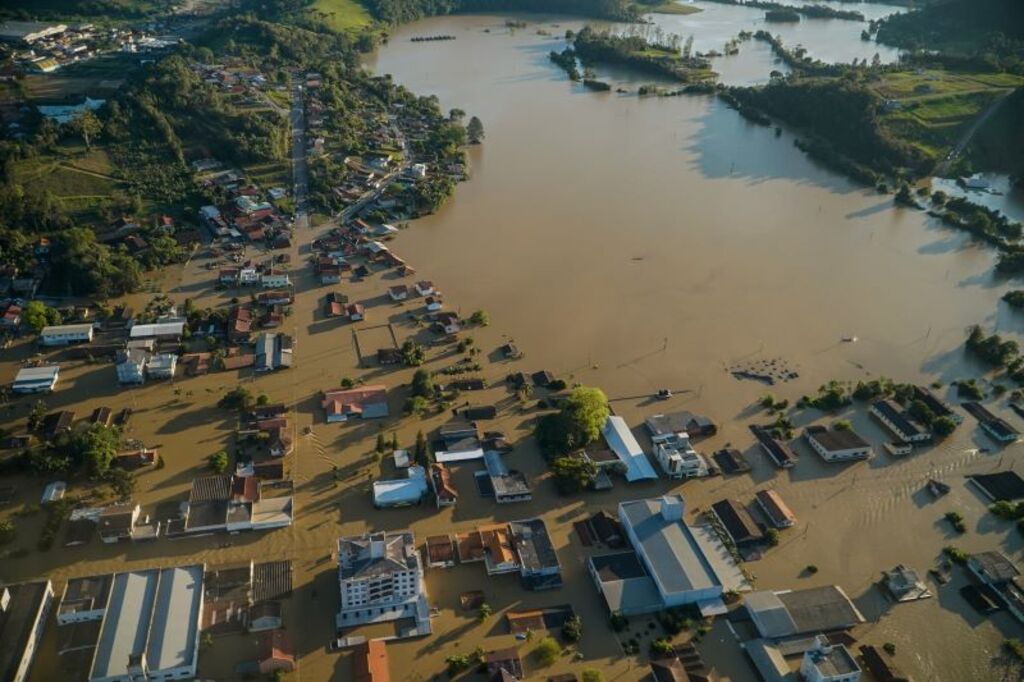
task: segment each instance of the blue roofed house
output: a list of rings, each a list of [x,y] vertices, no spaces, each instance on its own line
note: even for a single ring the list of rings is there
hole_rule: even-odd
[[[609,415],[602,430],[602,434],[610,449],[625,467],[625,476],[628,482],[657,479],[658,475],[645,454],[623,418],[616,415]]]

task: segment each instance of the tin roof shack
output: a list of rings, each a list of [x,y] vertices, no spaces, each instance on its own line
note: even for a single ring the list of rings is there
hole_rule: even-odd
[[[914,399],[922,401],[931,411],[937,417],[948,417],[958,424],[962,423],[963,419],[963,415],[953,409],[951,405],[937,397],[929,388],[921,386],[914,386]]]
[[[100,512],[98,523],[100,538],[106,543],[115,543],[133,538],[134,528],[141,512],[141,506],[129,502],[125,502],[106,507]]]
[[[522,662],[515,647],[489,652],[485,655],[488,679],[494,681],[504,682],[510,678],[514,680],[524,680],[524,675]]]
[[[514,545],[519,557],[521,582],[526,589],[537,591],[561,587],[562,580],[558,558],[543,520],[538,519],[509,522],[509,527]]]
[[[1011,614],[1020,622],[1024,622],[1024,588],[1022,584],[1020,571],[1013,562],[1000,552],[996,551],[989,551],[972,555],[968,560],[968,568],[981,583],[992,590],[1003,603]]]
[[[870,457],[872,452],[870,444],[850,428],[842,429],[834,428],[830,430],[824,426],[814,425],[806,428],[804,432],[805,438],[814,451],[818,453],[825,462],[839,462],[866,459]]]
[[[725,499],[711,505],[711,510],[735,545],[741,547],[759,543],[764,539],[762,532],[745,507],[733,500]]]
[[[844,631],[864,622],[864,618],[843,590],[834,585],[782,592],[760,591],[747,594],[744,600],[745,606],[760,636],[772,640],[796,636]]]
[[[294,648],[290,638],[285,630],[275,630],[261,633],[259,637],[257,661],[260,673],[266,675],[272,674],[276,671],[292,672],[295,668]]]
[[[39,645],[54,595],[51,581],[41,581],[0,586],[0,679],[13,682],[24,682],[28,677],[35,653]]]
[[[1018,430],[977,402],[966,402],[961,405],[978,420],[979,424],[992,438],[1001,443],[1014,443],[1021,437]]]
[[[385,641],[381,639],[371,639],[358,646],[354,653],[354,662],[355,682],[390,682],[390,676],[388,662],[388,658]]]
[[[708,417],[692,413],[688,411],[681,411],[665,414],[657,414],[647,418],[645,423],[652,436],[652,440],[668,438],[675,434],[685,433],[692,439],[714,435],[717,431],[717,425]]]
[[[126,682],[133,679],[186,679],[196,676],[199,645],[198,633],[203,600],[202,585],[204,568],[201,564],[182,567],[139,571],[117,574],[114,578],[109,602],[89,675],[90,682]]]
[[[12,385],[12,392],[21,394],[40,393],[44,392],[48,393],[53,391],[59,379],[59,366],[50,366],[28,367],[19,370]]]
[[[879,400],[871,404],[869,411],[875,417],[894,435],[900,440],[907,443],[917,443],[926,442],[931,439],[931,435],[928,431],[918,424],[897,404],[890,400]]]
[[[794,526],[797,519],[782,499],[780,495],[774,490],[769,489],[756,492],[755,500],[772,524],[777,528],[786,528]]]
[[[455,566],[455,545],[450,535],[429,536],[425,541],[425,545],[427,560],[427,566],[431,568],[449,568]]]
[[[57,612],[57,621],[59,625],[102,620],[106,611],[113,576],[109,574],[104,575],[75,578],[70,579],[66,585]]]
[[[774,437],[769,428],[752,424],[749,428],[757,440],[760,447],[775,465],[780,468],[789,468],[795,465],[798,458],[789,444]]]

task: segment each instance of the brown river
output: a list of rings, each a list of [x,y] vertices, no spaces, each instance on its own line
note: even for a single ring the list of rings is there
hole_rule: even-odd
[[[296,300],[285,328],[296,337],[293,369],[256,376],[246,369],[129,388],[117,386],[110,363],[69,360],[60,349],[45,354],[62,365],[60,387],[45,399],[48,410],[71,409],[83,420],[98,406],[135,410],[126,435],[159,449],[166,466],[139,474],[135,497],[156,520],[189,496],[191,480],[206,471],[205,457],[221,449],[236,453],[234,414],[215,405],[224,392],[240,383],[290,407],[296,447],[284,464],[295,483],[296,524],[271,532],[160,540],[153,543],[34,549],[45,519],[36,506],[47,478],[11,478],[16,502],[0,509],[18,528],[0,561],[0,581],[50,576],[59,594],[67,577],[163,565],[292,559],[296,593],[285,605],[285,623],[297,645],[298,679],[352,682],[351,656],[330,650],[339,595],[333,552],[339,535],[410,528],[418,539],[494,522],[542,516],[557,550],[565,583],[559,591],[528,593],[512,575],[489,578],[479,564],[427,571],[434,635],[387,644],[392,679],[406,682],[442,679],[446,656],[519,646],[531,680],[597,667],[609,682],[644,680],[648,642],[661,632],[651,619],[635,618],[626,636],[640,639],[641,656],[625,656],[584,564],[588,553],[571,524],[621,501],[681,491],[690,515],[725,497],[749,506],[756,490],[776,488],[799,520],[762,559],[744,564],[759,589],[790,589],[835,583],[843,587],[869,621],[854,632],[861,643],[894,643],[898,664],[917,681],[1014,680],[1017,670],[1000,648],[1004,638],[1024,635],[1008,613],[980,616],[959,595],[967,574],[957,567],[944,587],[929,581],[934,598],[895,606],[875,586],[882,571],[903,562],[925,576],[948,543],[970,552],[999,549],[1021,564],[1024,541],[1011,522],[996,520],[963,475],[1017,468],[1020,445],[999,449],[968,416],[950,440],[897,460],[880,450],[888,437],[859,404],[834,416],[799,409],[792,416],[798,427],[845,417],[877,448],[869,462],[827,466],[801,441],[797,466],[780,472],[754,447],[747,425],[771,419],[754,404],[767,389],[792,403],[827,380],[878,377],[942,384],[983,373],[963,357],[964,329],[975,322],[1017,336],[1022,324],[998,299],[1013,284],[992,278],[994,255],[918,212],[893,208],[891,197],[863,190],[811,162],[792,145],[792,134],[750,125],[715,100],[590,93],[572,84],[546,57],[580,21],[527,17],[528,27],[509,32],[502,16],[464,16],[428,20],[399,28],[367,66],[484,121],[486,142],[470,151],[471,175],[439,214],[414,222],[390,246],[443,292],[449,310],[488,310],[493,324],[471,329],[488,386],[471,400],[498,406],[498,417],[484,428],[504,431],[516,448],[505,458],[531,478],[532,502],[500,506],[475,493],[475,463],[454,466],[458,505],[437,511],[432,502],[400,510],[375,510],[369,481],[399,476],[390,458],[374,455],[376,435],[395,435],[404,448],[449,420],[447,410],[421,418],[401,415],[412,368],[360,367],[353,339],[377,347],[382,322],[391,322],[399,341],[425,333],[408,315],[422,310],[421,298],[393,304],[385,294],[397,275],[385,272],[336,287],[367,307],[368,321],[354,324],[323,316],[323,288],[305,263],[318,228],[299,235],[290,253]],[[662,480],[567,498],[558,496],[529,434],[537,410],[519,406],[502,381],[509,372],[542,370],[603,389],[649,448],[640,426],[651,413],[687,409],[713,417],[721,431],[696,446],[706,455],[728,444],[745,452],[751,473],[683,483]],[[570,604],[585,624],[578,657],[568,654],[543,670],[527,655],[537,644],[515,640],[501,618],[509,611]],[[392,417],[384,421],[325,425],[318,393],[345,378],[389,385]],[[707,3],[702,14],[657,19],[707,51],[762,22],[763,12]],[[151,283],[177,300],[224,308],[247,291],[216,289],[217,259],[202,254]],[[784,29],[824,60],[870,56],[879,47],[860,41],[857,22],[806,22]],[[254,635],[230,635],[202,645],[200,679],[246,680],[236,665],[257,655]],[[720,619],[698,648],[722,679],[745,682],[757,679],[727,623]],[[80,679],[92,656],[56,656],[66,635],[50,620],[31,682]],[[749,41],[715,66],[731,82],[760,82],[775,65],[769,52]],[[729,370],[765,366],[799,375],[774,387],[734,378]],[[37,349],[27,338],[0,355],[0,373],[7,381]],[[17,399],[0,414],[0,428],[20,434],[36,397]],[[483,622],[459,605],[461,592],[481,589],[494,614]],[[439,372],[452,365],[458,354],[432,346],[426,368]],[[927,478],[943,479],[953,490],[938,501],[923,490]],[[511,337],[526,356],[505,362],[496,350]],[[600,74],[634,91],[641,80],[621,71]],[[956,535],[942,515],[960,511],[968,532]],[[97,492],[96,505],[109,493],[72,479],[72,495]],[[412,35],[457,35],[453,42],[411,43]],[[989,406],[1019,428],[1023,423],[999,400]],[[650,397],[662,387],[676,394],[664,404]],[[151,293],[131,301],[140,310]],[[866,4],[864,12],[893,11]]]
[[[993,254],[918,212],[894,208],[890,197],[863,190],[811,161],[793,146],[793,135],[751,125],[717,101],[706,97],[648,98],[613,93],[593,94],[572,83],[546,59],[550,49],[562,49],[561,33],[582,23],[533,17],[527,28],[507,30],[502,17],[436,18],[400,28],[369,64],[419,94],[437,94],[443,108],[458,107],[483,119],[487,141],[470,153],[472,177],[437,215],[420,220],[398,238],[398,248],[467,312],[484,307],[527,353],[527,363],[605,389],[632,424],[659,408],[644,397],[665,386],[682,395],[679,403],[722,418],[721,442],[749,443],[744,427],[756,411],[749,406],[766,388],[734,380],[726,368],[771,359],[799,373],[800,379],[771,389],[792,401],[831,378],[849,380],[884,375],[907,381],[944,383],[980,372],[963,357],[964,327],[978,322],[1015,334],[1022,326],[997,299],[1011,284],[993,279]],[[952,536],[940,516],[952,508],[965,514],[971,532],[954,541],[973,550],[1000,548],[1020,558],[1021,541],[1014,532],[984,513],[984,501],[961,484],[941,503],[932,504],[920,489],[928,475],[962,481],[962,473],[1008,467],[1010,449],[997,456],[977,452],[991,446],[970,418],[954,438],[918,458],[896,461],[886,455],[849,468],[829,468],[805,455],[800,473],[777,475],[767,468],[746,479],[687,485],[688,499],[699,504],[773,485],[802,510],[809,523],[781,549],[751,567],[761,587],[800,587],[802,566],[828,564],[829,582],[841,583],[871,619],[865,640],[897,643],[901,662],[919,680],[995,679],[1007,673],[998,644],[1021,630],[1010,618],[982,619],[969,610],[951,585],[933,599],[893,608],[872,587],[882,569],[903,562],[925,571]],[[770,56],[748,56],[757,44],[743,43],[733,80],[757,83],[772,67]],[[861,409],[846,415],[878,445],[886,436]],[[453,34],[455,41],[412,44],[411,35]],[[658,19],[699,27],[703,14]],[[604,72],[620,86],[643,82],[624,73]]]

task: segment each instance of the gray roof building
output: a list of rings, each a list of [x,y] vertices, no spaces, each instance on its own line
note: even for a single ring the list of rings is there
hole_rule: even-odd
[[[22,682],[27,679],[42,632],[53,598],[53,592],[50,580],[0,586],[0,653],[0,680],[7,682]]]
[[[745,598],[745,605],[761,637],[773,639],[806,634],[813,634],[846,629],[864,622],[864,618],[843,590],[837,586],[832,585],[806,589],[782,592],[759,591],[748,594]]]
[[[619,506],[619,516],[626,534],[662,597],[664,607],[706,602],[719,602],[723,587],[702,546],[697,542],[692,531],[683,521],[684,500],[680,495],[667,495],[660,498],[622,502]]]
[[[204,569],[202,564],[182,567],[121,573],[114,577],[107,609],[89,676],[90,682],[103,682],[156,677],[165,679],[195,677],[198,657],[198,635],[203,598],[202,586]]]

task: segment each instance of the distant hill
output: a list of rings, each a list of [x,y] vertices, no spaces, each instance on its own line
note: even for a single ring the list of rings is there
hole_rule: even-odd
[[[366,3],[377,18],[388,23],[401,23],[415,20],[422,17],[459,12],[513,11],[553,12],[608,19],[624,19],[633,17],[635,12],[631,3],[626,0],[366,0]]]
[[[1001,69],[1024,72],[1024,0],[946,0],[921,9],[888,17],[880,22],[877,33],[877,41],[911,50],[935,50],[951,54],[975,56],[986,55],[996,59]]]
[[[166,11],[172,3],[167,0],[4,0],[0,5],[0,19],[42,19],[62,17],[107,17],[117,19],[136,19],[143,18]]]

